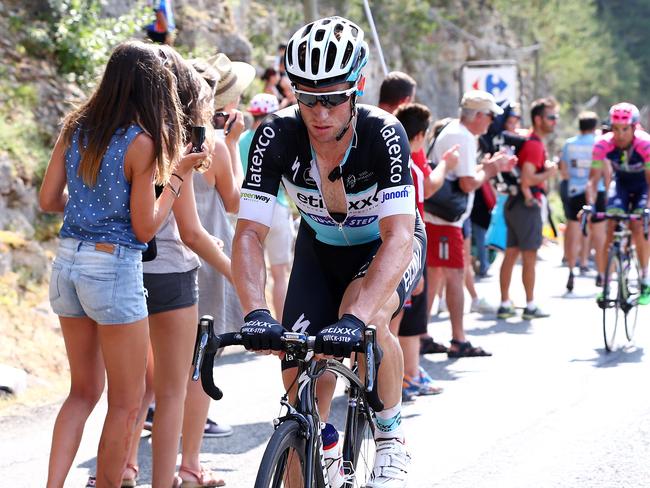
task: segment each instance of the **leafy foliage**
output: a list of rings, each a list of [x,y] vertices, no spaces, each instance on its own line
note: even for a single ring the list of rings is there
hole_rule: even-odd
[[[605,15],[600,15],[596,1],[494,0],[493,4],[515,34],[522,45],[541,43],[540,61],[542,72],[550,90],[565,106],[573,107],[577,110],[594,95],[598,96],[599,102],[598,106],[603,109],[621,98],[632,99],[638,97],[641,81],[641,68],[626,50],[620,50],[620,44],[612,33],[610,22],[604,22]]]
[[[89,85],[95,78],[107,60],[112,49],[121,42],[129,38],[150,20],[151,13],[146,9],[143,0],[138,0],[130,12],[117,18],[101,16],[102,0],[49,0],[50,14],[46,31],[39,27],[34,28],[30,37],[38,39],[56,58],[60,72],[64,74],[69,74],[82,85]]]

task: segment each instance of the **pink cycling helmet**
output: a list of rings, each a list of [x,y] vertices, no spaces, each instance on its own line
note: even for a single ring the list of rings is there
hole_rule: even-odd
[[[638,108],[634,105],[626,102],[622,102],[614,105],[610,109],[609,114],[610,124],[625,124],[634,125],[638,123],[640,117]]]
[[[261,93],[254,96],[251,100],[248,108],[248,112],[255,116],[260,115],[264,115],[272,113],[279,109],[279,105],[278,98],[274,95],[265,93]]]

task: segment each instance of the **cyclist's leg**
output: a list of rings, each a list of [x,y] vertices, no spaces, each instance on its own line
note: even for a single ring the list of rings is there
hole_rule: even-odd
[[[97,460],[97,478],[99,486],[116,486],[120,484],[129,453],[129,440],[134,434],[143,394],[148,342],[148,322],[146,318],[126,325],[99,325],[98,330],[102,353],[105,363],[108,386],[108,408],[99,445]]]
[[[631,230],[632,230],[642,273],[646,270],[647,272],[648,262],[648,244],[643,233],[642,221],[637,221],[635,222],[631,222]],[[643,188],[636,194],[631,203],[634,213],[641,215],[647,206],[648,198],[648,189],[647,185],[643,185]]]
[[[584,194],[574,196],[569,199],[567,219],[567,224],[565,232],[565,238],[566,242],[565,251],[568,266],[571,274],[577,263],[577,259],[580,249],[581,237],[577,214],[584,204],[585,202],[585,198]],[[583,262],[582,265],[587,264]]]
[[[596,216],[591,216],[590,233],[591,245],[595,251],[595,261],[597,269],[600,272],[602,262],[602,270],[604,270],[606,257],[606,226],[603,218],[596,218]],[[596,212],[604,212],[606,208],[606,193],[603,191],[597,193],[596,204]]]
[[[57,416],[54,426],[49,463],[47,488],[62,487],[79,446],[86,421],[104,390],[104,365],[100,351],[97,324],[89,317],[77,318],[59,317],[70,368],[70,391]]]
[[[390,332],[389,325],[391,318],[400,305],[400,300],[396,290],[369,323],[377,327],[377,339],[383,351],[383,358],[378,374],[378,383],[379,395],[387,409],[396,406],[401,400],[401,388],[403,377],[403,362],[402,351],[396,337]],[[341,310],[349,309],[350,305],[356,302],[366,277],[362,277],[353,281],[348,287],[341,303]]]
[[[345,289],[337,285],[327,271],[331,271],[322,260],[315,250],[316,244],[312,234],[304,223],[302,223],[296,240],[293,264],[284,305],[282,325],[288,330],[315,336],[321,329],[338,321],[338,305]],[[319,412],[323,420],[328,419],[330,402],[335,386],[335,375],[328,373],[320,378],[317,385],[317,394],[319,401]],[[297,389],[297,361],[284,359],[282,362],[283,382],[291,402],[295,401]],[[345,266],[343,258],[335,266]],[[334,263],[329,263],[331,269]]]

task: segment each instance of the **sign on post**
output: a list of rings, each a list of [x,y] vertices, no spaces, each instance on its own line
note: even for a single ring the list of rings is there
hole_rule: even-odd
[[[461,95],[470,90],[482,90],[491,93],[499,103],[506,100],[511,104],[518,103],[519,99],[519,93],[518,70],[516,61],[512,60],[488,60],[486,61],[476,61],[464,63],[461,68],[460,83]]]

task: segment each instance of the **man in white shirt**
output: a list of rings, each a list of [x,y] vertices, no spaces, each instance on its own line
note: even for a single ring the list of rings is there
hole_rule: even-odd
[[[458,180],[460,190],[468,194],[467,208],[458,220],[451,222],[430,213],[425,213],[425,218],[428,242],[427,249],[427,273],[433,293],[444,283],[446,291],[446,300],[452,327],[452,339],[448,354],[449,358],[492,355],[479,347],[474,347],[465,337],[463,323],[464,297],[464,264],[462,228],[472,209],[475,191],[487,180],[495,176],[497,172],[512,164],[509,157],[501,153],[483,159],[481,163],[477,164],[478,145],[476,138],[486,132],[495,115],[499,115],[503,112],[491,94],[475,89],[464,94],[461,101],[460,118],[452,121],[442,130],[435,143],[433,160],[438,162],[446,150],[455,145],[459,146],[459,161],[457,167],[447,175],[447,179],[453,181]]]

